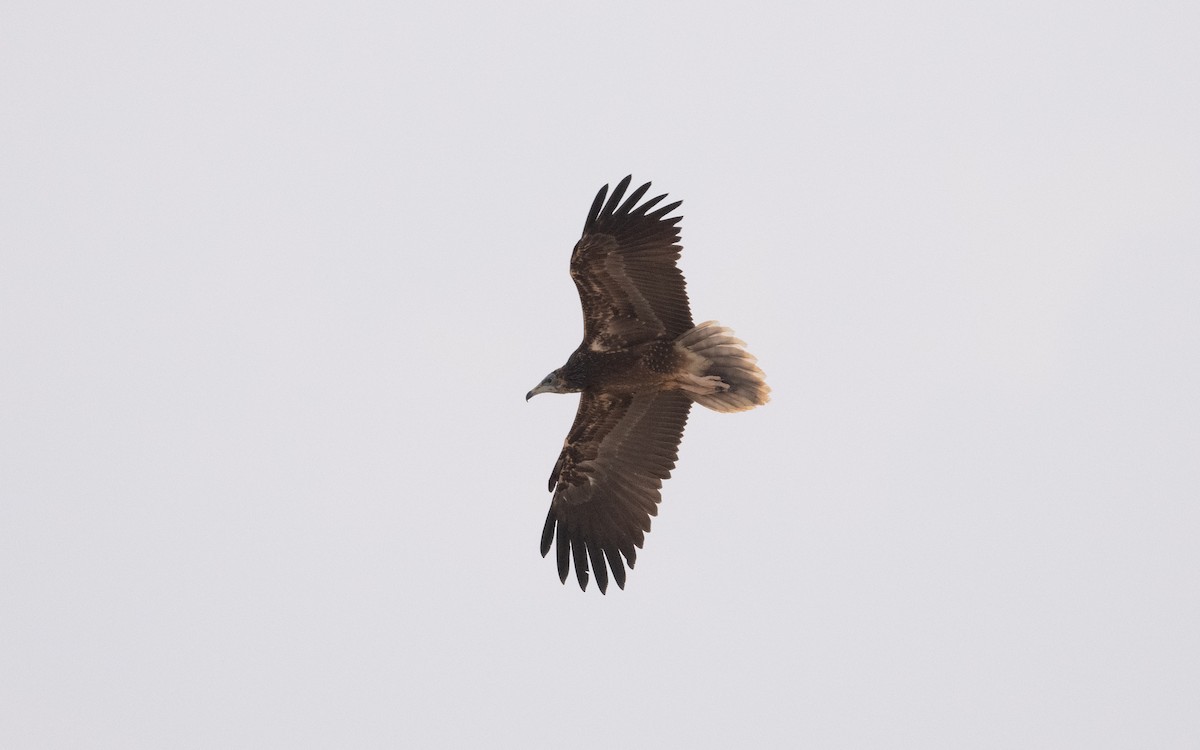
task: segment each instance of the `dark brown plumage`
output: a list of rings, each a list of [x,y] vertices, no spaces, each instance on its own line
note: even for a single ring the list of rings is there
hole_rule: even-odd
[[[546,376],[526,397],[546,392],[582,394],[576,416],[548,483],[554,494],[541,539],[543,557],[555,542],[559,577],[564,583],[573,562],[580,588],[587,589],[590,568],[602,593],[607,589],[609,570],[618,586],[624,588],[627,566],[632,568],[660,499],[660,488],[677,461],[678,448],[693,400],[718,411],[741,411],[767,402],[769,390],[754,359],[730,330],[710,321],[694,327],[682,274],[676,264],[680,254],[678,216],[666,218],[681,202],[655,208],[667,195],[661,195],[637,205],[651,185],[647,182],[621,202],[632,177],[625,177],[606,199],[608,185],[597,194],[571,258],[570,272],[579,292],[584,316],[584,340],[564,366]]]

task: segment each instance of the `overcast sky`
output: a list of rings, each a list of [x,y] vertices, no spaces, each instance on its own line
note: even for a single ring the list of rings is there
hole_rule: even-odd
[[[417,747],[1196,748],[1200,739],[1200,13],[1196,2],[771,3],[494,3],[283,3],[11,2],[0,10],[0,738],[3,748],[376,748]],[[596,189],[630,174],[683,201],[683,262],[696,320],[719,319],[747,341],[774,387],[771,404],[743,415],[694,410],[660,513],[624,592],[566,587],[536,549],[550,497],[545,485],[578,398],[523,395],[578,345],[582,320],[566,263]]]

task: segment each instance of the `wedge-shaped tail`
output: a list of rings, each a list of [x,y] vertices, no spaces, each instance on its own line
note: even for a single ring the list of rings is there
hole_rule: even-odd
[[[747,410],[768,402],[770,389],[765,380],[765,375],[756,363],[756,358],[745,349],[745,343],[734,335],[732,330],[714,321],[706,321],[683,333],[675,343],[694,355],[689,364],[689,381],[680,385],[695,402],[719,412],[735,412]]]

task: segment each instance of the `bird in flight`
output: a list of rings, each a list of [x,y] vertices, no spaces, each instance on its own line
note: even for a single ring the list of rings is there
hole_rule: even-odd
[[[571,256],[570,272],[580,295],[584,320],[583,341],[563,366],[553,371],[527,394],[527,400],[540,393],[581,393],[577,413],[549,479],[552,501],[541,538],[541,555],[546,556],[555,541],[559,578],[565,583],[573,560],[578,585],[586,591],[590,568],[602,593],[606,592],[610,572],[621,589],[657,510],[662,483],[674,468],[683,431],[693,401],[719,412],[743,411],[768,402],[770,390],[754,358],[731,330],[711,321],[694,325],[682,273],[676,264],[680,254],[680,216],[667,217],[682,201],[656,208],[666,194],[639,203],[651,184],[639,186],[622,202],[632,178],[627,175],[608,196],[608,185],[599,190]]]

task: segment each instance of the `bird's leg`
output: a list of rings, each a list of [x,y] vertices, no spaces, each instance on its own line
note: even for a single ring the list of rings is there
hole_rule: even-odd
[[[676,380],[678,388],[694,395],[706,395],[729,390],[730,386],[717,375],[700,376],[689,373]]]

